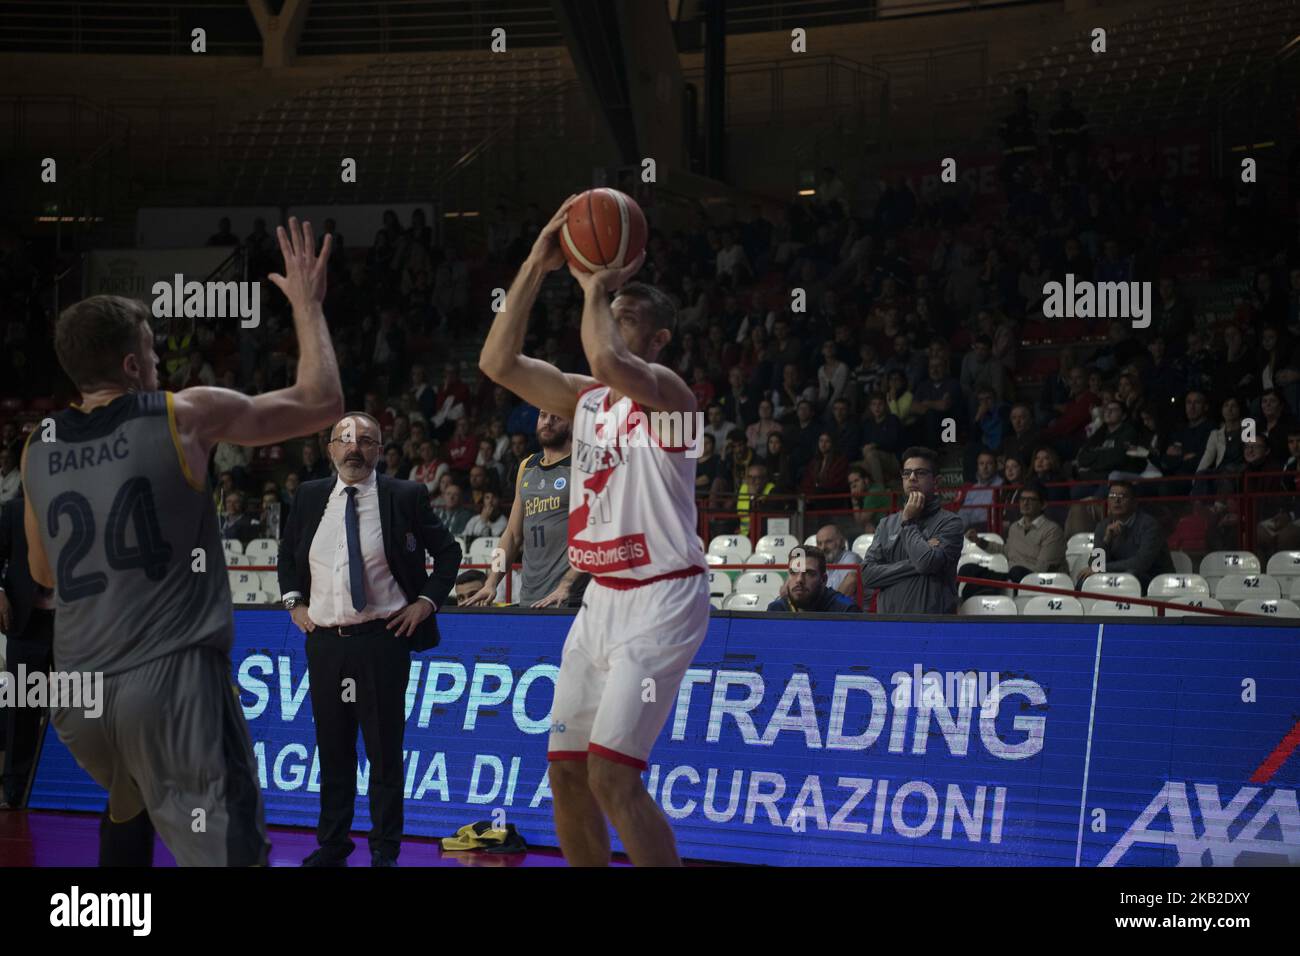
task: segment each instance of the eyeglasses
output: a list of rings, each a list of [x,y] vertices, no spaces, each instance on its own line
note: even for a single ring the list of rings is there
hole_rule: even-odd
[[[377,440],[367,437],[363,437],[355,440],[341,439],[331,439],[330,444],[339,444],[345,446],[355,445],[364,451],[368,451],[376,447],[380,444]]]
[[[903,478],[908,478],[913,476],[920,477],[926,477],[933,474],[933,470],[929,469],[904,469],[900,472]]]
[[[1122,500],[1130,498],[1131,496],[1125,493],[1120,493],[1116,494],[1109,494],[1108,497],[1109,500]]]

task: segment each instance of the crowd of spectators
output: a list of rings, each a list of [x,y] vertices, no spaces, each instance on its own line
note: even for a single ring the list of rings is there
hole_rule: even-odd
[[[899,506],[900,453],[910,445],[932,446],[942,457],[942,489],[968,531],[1005,533],[1027,511],[1025,494],[1067,535],[1097,526],[1110,480],[1128,479],[1169,540],[1192,552],[1253,541],[1262,549],[1299,547],[1300,249],[1296,195],[1268,197],[1263,187],[1175,177],[1149,142],[1128,150],[1089,138],[1083,111],[1063,101],[1044,130],[1024,97],[1005,125],[1001,191],[991,198],[964,184],[917,186],[900,174],[875,183],[824,168],[813,196],[780,207],[729,208],[673,229],[651,228],[642,279],[666,289],[680,301],[677,339],[665,359],[691,384],[708,421],[696,482],[703,532],[755,533],[750,515],[804,512],[811,527],[836,523],[847,537],[872,529]],[[534,204],[516,218],[503,204],[488,218],[485,257],[468,264],[416,211],[405,223],[390,210],[366,245],[353,248],[327,219],[319,231],[335,244],[326,303],[348,406],[366,410],[384,427],[383,472],[425,483],[438,514],[455,534],[496,534],[508,511],[518,464],[533,448],[537,411],[478,374],[473,363],[488,321],[490,289],[506,285],[546,218]],[[294,375],[293,325],[278,291],[264,283],[264,319],[256,330],[204,323],[160,329],[161,378],[170,388],[216,383],[254,393],[284,386]],[[279,529],[299,483],[331,473],[320,436],[280,450],[219,446],[211,463],[226,535],[244,540]],[[6,295],[6,386],[34,395],[33,370],[49,372],[33,330],[52,317],[29,292],[34,271],[22,244],[7,233],[0,242],[0,291]],[[1134,330],[1131,319],[1044,320],[1043,286],[1069,273],[1078,281],[1152,282],[1151,326]],[[585,372],[577,285],[562,271],[547,280],[530,327],[526,350],[568,371]],[[278,268],[277,244],[260,219],[243,238],[223,219],[208,243],[243,247],[254,279]],[[1241,283],[1234,304],[1214,310],[1194,298],[1184,275],[1192,260],[1214,262],[1214,278]],[[8,494],[16,459],[0,450],[0,495]],[[1265,492],[1264,510],[1243,507],[1241,490]],[[1258,440],[1241,431],[1249,417]]]

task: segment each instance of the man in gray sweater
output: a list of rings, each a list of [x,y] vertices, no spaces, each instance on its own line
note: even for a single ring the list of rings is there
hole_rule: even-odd
[[[946,614],[955,612],[957,605],[957,564],[962,550],[963,524],[958,515],[942,510],[938,494],[937,453],[927,448],[913,446],[903,453],[902,483],[907,499],[902,511],[887,516],[878,524],[873,542],[863,561],[862,580],[865,589],[878,589],[877,614]]]

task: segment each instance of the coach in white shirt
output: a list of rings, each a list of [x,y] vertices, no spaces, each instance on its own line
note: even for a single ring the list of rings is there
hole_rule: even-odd
[[[321,812],[316,836],[321,847],[305,860],[305,866],[344,865],[354,846],[349,837],[356,795],[357,733],[360,727],[370,764],[369,800],[373,825],[369,838],[372,866],[395,865],[403,830],[403,752],[405,691],[409,677],[411,652],[429,649],[439,643],[434,613],[450,593],[460,562],[461,548],[433,514],[424,485],[374,474],[382,437],[378,423],[364,413],[350,412],[334,427],[329,447],[338,475],[301,484],[281,541],[277,570],[285,605],[306,637],[306,652],[321,771]],[[425,568],[425,552],[434,558],[433,576]]]

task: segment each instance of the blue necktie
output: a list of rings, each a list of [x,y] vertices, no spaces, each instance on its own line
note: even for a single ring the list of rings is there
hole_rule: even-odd
[[[365,583],[359,529],[359,521],[356,503],[357,489],[353,486],[346,486],[345,491],[347,498],[345,509],[345,528],[348,552],[350,586],[353,609],[360,611],[366,607]]]

